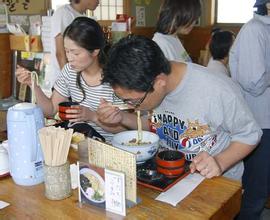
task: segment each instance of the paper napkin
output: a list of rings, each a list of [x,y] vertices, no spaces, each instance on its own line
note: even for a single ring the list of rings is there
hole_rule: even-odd
[[[174,206],[175,206],[193,191],[205,178],[199,174],[197,173],[193,173],[195,174],[190,174],[184,178],[179,182],[176,184],[171,188],[165,192],[161,193],[156,199],[157,200],[168,203]]]
[[[9,203],[5,202],[0,200],[0,209],[2,209],[10,205]]]

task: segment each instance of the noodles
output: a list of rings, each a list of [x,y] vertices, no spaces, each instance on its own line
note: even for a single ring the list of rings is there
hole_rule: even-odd
[[[151,144],[151,142],[143,142],[143,137],[142,124],[140,115],[140,111],[138,109],[137,114],[137,125],[138,129],[137,134],[137,138],[134,138],[129,141],[126,143],[123,142],[122,145],[131,146],[136,146],[140,145]]]
[[[137,127],[138,125],[137,139],[136,144],[140,144],[142,141],[142,124],[140,116],[140,112],[138,109],[137,114]]]
[[[36,97],[34,85],[35,81],[37,84],[38,85],[39,85],[38,78],[38,76],[36,72],[34,71],[32,71],[31,74],[31,91],[32,89],[31,94],[31,100],[32,104],[35,104],[36,102]]]

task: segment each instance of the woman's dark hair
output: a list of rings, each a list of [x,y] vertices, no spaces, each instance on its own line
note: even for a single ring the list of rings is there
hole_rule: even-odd
[[[220,60],[225,58],[229,53],[229,51],[233,43],[235,35],[233,32],[229,31],[218,31],[214,33],[211,39],[209,47],[211,53],[214,60]]]
[[[180,26],[181,27],[188,26],[190,25],[200,17],[201,13],[201,5],[200,0],[164,0],[163,4],[161,6],[156,27],[156,31],[160,33],[167,34],[174,34]]]
[[[171,69],[169,61],[165,57],[163,53],[157,44],[153,41],[143,36],[130,35],[130,36],[123,38],[117,43],[113,46],[109,52],[109,57],[108,61],[103,70],[103,82],[109,83],[113,87],[119,86],[128,89],[138,91],[153,91],[153,83],[155,79],[159,74],[163,73],[168,75]]]
[[[96,49],[100,49],[98,56],[98,61],[102,68],[106,62],[106,56],[104,51],[105,43],[104,35],[102,29],[98,23],[94,20],[86,17],[77,17],[65,30],[63,36],[64,38],[67,37],[73,41],[79,46],[87,50],[91,53]],[[77,85],[81,90],[83,94],[83,98],[82,102],[85,98],[85,92],[82,87],[81,84],[81,73],[77,73]]]

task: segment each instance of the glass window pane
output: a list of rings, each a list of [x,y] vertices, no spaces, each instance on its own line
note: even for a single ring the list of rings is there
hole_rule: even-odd
[[[250,19],[253,17],[253,4],[254,6],[256,0],[236,0],[238,1],[232,0],[217,0],[218,4],[217,5],[217,23],[245,23]]]
[[[98,8],[94,11],[94,16],[95,16],[97,20],[101,20],[101,18],[100,7],[99,10],[97,10]]]
[[[115,6],[116,5],[116,1],[118,0],[109,0],[109,5],[111,6]]]
[[[124,1],[122,0],[101,0],[99,5],[94,12],[94,16],[99,20],[115,20],[116,18],[116,14],[123,14],[124,8]]]
[[[109,13],[109,20],[115,20],[116,18],[116,8],[115,7],[111,7]]]
[[[100,5],[108,5],[109,4],[109,0],[101,0],[100,3]]]
[[[116,6],[123,6],[123,0],[117,0],[116,3],[117,1]]]
[[[116,14],[123,14],[123,7],[117,7],[116,10]]]
[[[101,12],[102,20],[109,20],[109,15],[108,11],[109,7],[107,6],[103,6]]]

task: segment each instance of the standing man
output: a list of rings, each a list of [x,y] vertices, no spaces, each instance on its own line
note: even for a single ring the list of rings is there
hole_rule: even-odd
[[[245,169],[242,181],[244,190],[240,214],[238,219],[250,219],[255,220],[259,219],[270,192],[270,0],[257,0],[254,6],[258,10],[254,13],[254,17],[242,27],[231,49],[229,59],[229,63],[232,79],[239,83],[242,89],[245,98],[256,119],[263,131],[261,141],[255,151],[251,153],[249,157],[245,159]]]
[[[87,9],[91,10],[95,10],[99,3],[99,0],[70,0],[70,4],[67,4],[62,6],[56,10],[52,18],[51,31],[51,65],[52,67],[48,79],[50,82],[50,87],[53,87],[54,83],[56,80],[63,67],[67,62],[67,59],[64,46],[63,34],[67,26],[77,17],[81,16],[85,16],[86,11]]]

